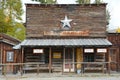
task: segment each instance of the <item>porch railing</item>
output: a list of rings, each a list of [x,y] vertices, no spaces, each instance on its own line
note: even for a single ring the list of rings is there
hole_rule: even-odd
[[[0,65],[2,68],[1,74],[2,73],[4,75],[6,75],[8,71],[7,70],[8,65],[9,66],[13,66],[13,73],[17,73],[18,70],[22,76],[24,74],[26,70],[36,70],[36,73],[39,74],[40,69],[49,69],[49,65],[45,66],[46,65],[42,62],[36,63],[38,62],[32,62],[30,63],[12,63],[0,64]]]
[[[2,68],[1,74],[2,73],[4,75],[8,74],[7,73],[7,66],[15,66],[13,67],[14,71],[19,71],[21,75],[23,75],[26,69],[27,70],[36,70],[36,73],[39,74],[40,69],[48,69],[49,73],[51,73],[50,69],[51,71],[54,67],[58,67],[57,66],[53,66],[52,64],[51,68],[48,63],[45,67],[45,63],[40,62],[42,63],[38,63],[34,62],[36,63],[12,63],[0,64],[0,65]],[[68,64],[69,65],[68,69],[69,67],[69,72],[71,72],[71,68],[72,66],[70,65],[75,65],[76,67],[77,64],[81,64],[81,69],[80,67],[81,71],[81,74],[84,74],[85,72],[85,70],[90,69],[90,70],[94,70],[97,69],[102,70],[103,74],[105,71],[110,74],[110,69],[111,71],[110,66],[111,62],[65,62],[67,63],[63,63],[61,67],[62,73],[64,72],[63,65]],[[75,66],[75,71],[77,71],[77,69]],[[100,66],[99,68],[97,67]],[[13,72],[16,73],[18,72]],[[58,63],[59,65],[59,62]],[[32,67],[29,67],[30,66]]]
[[[79,65],[80,63],[81,67],[79,68],[76,67],[76,71],[79,70],[81,71],[81,74],[84,74],[86,70],[95,70],[93,71],[98,70],[99,70],[103,72],[104,73],[108,73],[109,75],[111,70],[110,66],[111,62],[68,62],[63,64],[68,64],[69,66],[69,72],[71,72],[71,69],[72,65]]]

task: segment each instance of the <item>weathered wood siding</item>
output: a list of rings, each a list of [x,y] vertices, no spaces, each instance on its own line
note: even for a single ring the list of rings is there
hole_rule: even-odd
[[[18,56],[17,58],[17,56],[20,54],[19,51],[15,51],[13,50],[13,46],[19,43],[20,43],[20,41],[12,37],[5,34],[2,34],[1,32],[0,37],[0,41],[1,39],[0,44],[0,61],[1,65],[3,62],[3,64],[8,63],[16,63],[17,61]],[[8,60],[7,55],[7,51],[10,51],[11,52],[12,50],[13,54],[13,61],[6,61]],[[6,72],[9,72],[7,73],[12,72],[13,72],[15,67],[11,66],[6,66]],[[4,74],[4,71],[5,67],[1,67],[0,65],[0,69]],[[20,58],[21,57],[19,57],[19,58]]]
[[[114,47],[115,46],[119,46],[120,44],[120,33],[108,33],[107,38],[108,36],[108,40],[110,40]]]
[[[113,70],[120,71],[120,33],[108,33],[107,36],[108,40],[113,44],[110,48],[110,50],[109,48],[111,62],[113,62],[111,65],[111,69]]]
[[[83,62],[83,52],[82,48],[77,48],[76,53],[76,62]],[[82,64],[78,64],[76,65],[77,69],[81,69],[82,68]]]
[[[59,30],[62,25],[60,22],[60,20],[64,20],[65,15],[68,16],[69,19],[72,19],[71,25],[72,27],[71,31],[78,31],[89,30],[90,32],[89,36],[92,37],[106,37],[106,23],[107,25],[106,18],[106,4],[98,4],[100,5],[95,4],[85,5],[73,4],[65,5],[57,4],[53,5],[35,4],[27,4],[26,7],[26,24],[26,28],[27,36],[28,38],[35,37],[40,38],[38,37],[43,37],[43,33],[44,31],[48,31]]]

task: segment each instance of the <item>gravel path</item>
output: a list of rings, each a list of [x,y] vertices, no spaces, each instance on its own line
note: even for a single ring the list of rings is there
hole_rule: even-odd
[[[18,78],[12,78],[8,77],[10,78],[1,78],[0,80],[120,80],[120,77],[52,77],[46,78],[34,77],[28,78],[24,77]]]
[[[120,74],[119,73],[117,74],[110,74],[112,75],[104,74],[106,75],[100,74],[87,74],[80,76],[82,75],[69,74],[65,75],[67,74],[63,75],[62,75],[58,73],[59,74],[55,73],[57,74],[38,74],[40,75],[34,74],[26,74],[22,76],[18,75],[14,75],[0,76],[0,80],[120,80]]]

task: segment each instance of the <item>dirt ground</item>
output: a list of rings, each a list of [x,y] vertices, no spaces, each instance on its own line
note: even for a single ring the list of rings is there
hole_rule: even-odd
[[[7,74],[6,76],[2,75],[0,75],[0,80],[120,80],[120,73],[110,74],[111,75],[107,74],[103,74],[97,73],[99,74],[96,73],[92,74],[88,73],[90,74],[82,74],[84,75],[78,74],[68,74],[54,73],[48,74],[50,73],[42,73],[38,74],[25,74],[21,76],[20,74],[12,75],[14,74]]]

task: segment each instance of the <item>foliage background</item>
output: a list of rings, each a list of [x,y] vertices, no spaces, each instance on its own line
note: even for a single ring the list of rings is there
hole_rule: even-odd
[[[22,22],[22,18],[21,17],[23,13],[22,4],[21,0],[4,0],[0,1],[0,33],[4,33],[9,35],[22,41],[23,40],[25,39],[25,28],[23,23]]]

